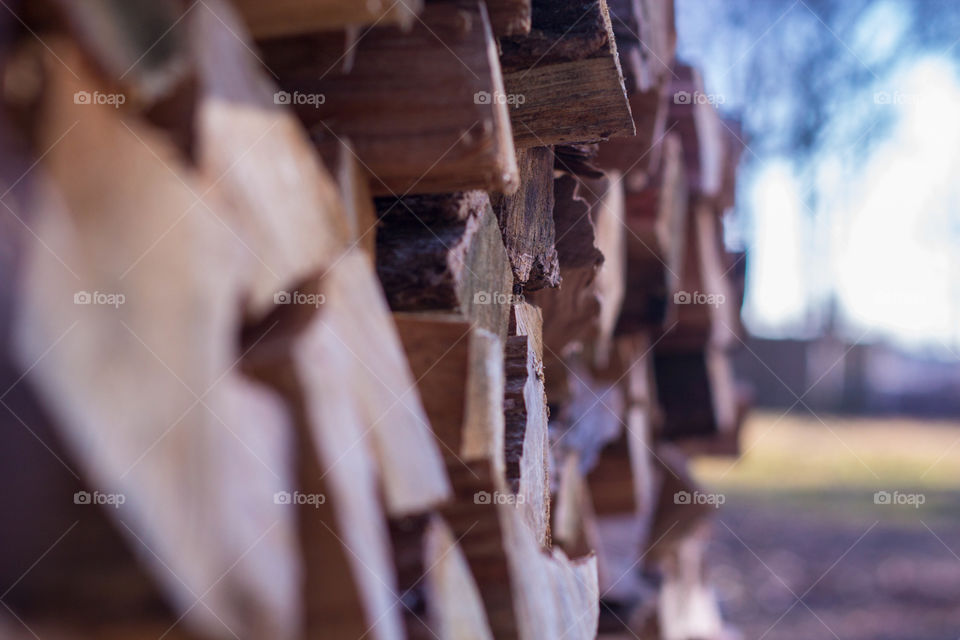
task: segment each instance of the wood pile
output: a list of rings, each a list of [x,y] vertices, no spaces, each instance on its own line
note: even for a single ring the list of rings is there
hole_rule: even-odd
[[[13,2],[2,17],[1,203],[0,412],[4,414],[0,624],[4,638],[569,639],[629,637],[687,640],[726,637],[701,565],[714,507],[687,471],[688,455],[735,452],[744,405],[736,395],[728,358],[739,329],[743,261],[723,248],[722,214],[732,205],[739,139],[708,103],[697,71],[676,62],[671,0],[207,0],[193,4],[170,0]]]

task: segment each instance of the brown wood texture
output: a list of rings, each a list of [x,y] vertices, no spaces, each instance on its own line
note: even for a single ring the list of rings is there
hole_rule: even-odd
[[[0,200],[10,214],[0,220],[0,424],[0,514],[0,580],[11,587],[3,596],[0,637],[302,638],[588,640],[599,637],[687,637],[693,628],[722,629],[716,602],[701,579],[713,506],[681,499],[699,488],[689,470],[691,456],[735,454],[749,396],[730,368],[744,290],[745,257],[724,247],[722,215],[735,204],[737,160],[745,145],[737,121],[721,121],[696,69],[674,63],[675,36],[672,0],[312,0],[171,2],[13,2],[0,17],[4,109],[0,110]]]
[[[560,283],[559,267],[555,245],[555,234],[553,217],[554,199],[553,185],[554,155],[552,147],[535,147],[518,151],[519,187],[515,194],[493,198],[493,204],[513,271],[514,283],[526,291],[533,291],[546,287],[555,287]]]
[[[513,279],[510,265],[497,222],[486,195],[481,192],[464,192],[445,196],[404,198],[399,200],[381,199],[378,204],[382,221],[377,233],[377,271],[391,308],[395,311],[447,311],[461,314],[505,340],[513,296]]]
[[[533,1],[532,30],[528,36],[501,39],[503,76],[515,141],[518,147],[525,147],[599,140],[618,135],[634,135],[634,129],[606,0],[580,1],[558,6],[548,0]]]
[[[531,29],[531,0],[485,0],[493,32],[496,37],[524,35],[529,33]]]
[[[401,195],[475,189],[511,192],[517,187],[517,170],[507,105],[496,97],[505,94],[494,41],[483,4],[476,0],[451,0],[429,3],[410,30],[380,26],[364,32],[353,45],[347,45],[341,35],[312,35],[271,41],[262,45],[266,66],[277,76],[284,93],[279,99],[290,104],[308,127],[318,134],[348,137],[371,176],[371,189],[378,195]]]
[[[683,165],[682,149],[678,139],[669,134],[663,141],[664,149],[662,165],[643,190],[626,192],[627,256],[627,286],[634,295],[626,297],[618,324],[617,333],[627,334],[659,327],[667,328],[672,320],[670,314],[675,296],[680,290],[684,270],[687,241],[687,215],[688,201],[687,178]]]
[[[423,7],[423,0],[375,0],[360,2],[352,0],[273,0],[269,3],[256,0],[233,0],[234,5],[242,16],[251,34],[258,39],[275,38],[319,31],[327,31],[374,24],[385,26],[395,24],[407,28],[412,24]]]

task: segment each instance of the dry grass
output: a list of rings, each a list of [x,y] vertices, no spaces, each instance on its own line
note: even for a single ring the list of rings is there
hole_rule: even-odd
[[[922,421],[906,418],[852,418],[828,416],[787,415],[755,411],[746,422],[742,436],[742,455],[739,459],[721,458],[703,458],[694,463],[695,472],[706,485],[732,491],[761,491],[831,489],[955,489],[960,487],[960,422]]]

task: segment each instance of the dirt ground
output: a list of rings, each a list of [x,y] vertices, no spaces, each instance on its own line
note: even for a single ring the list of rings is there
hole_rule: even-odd
[[[960,424],[919,422],[908,420],[859,420],[755,414],[744,429],[745,456],[741,460],[703,460],[695,466],[703,483],[727,498],[715,521],[709,576],[720,598],[725,617],[743,633],[744,640],[957,640],[960,636]]]

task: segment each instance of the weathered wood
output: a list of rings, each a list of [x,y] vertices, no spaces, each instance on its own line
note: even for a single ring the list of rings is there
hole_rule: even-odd
[[[493,34],[498,37],[524,35],[529,33],[531,29],[531,0],[486,0],[486,5],[489,13]]]
[[[273,0],[269,3],[256,0],[232,0],[238,11],[242,15],[251,34],[256,38],[273,38],[320,31],[335,30],[353,26],[374,25],[386,26],[394,23],[406,29],[412,24],[423,7],[423,0],[376,0],[360,2],[353,0]]]
[[[634,130],[606,0],[581,0],[560,6],[547,0],[535,0],[533,4],[531,33],[527,36],[501,39],[501,61],[507,100],[513,104],[510,111],[514,140],[518,147],[538,146],[605,139],[617,135],[634,135]]]
[[[493,207],[498,219],[505,247],[510,258],[515,284],[528,291],[557,286],[560,280],[553,219],[554,197],[553,185],[554,159],[553,149],[549,147],[536,147],[518,151],[519,187],[515,194],[493,198]]]
[[[351,50],[349,69],[343,69],[344,39],[334,35],[314,35],[270,41],[262,46],[267,67],[277,74],[286,93],[277,98],[291,105],[308,127],[321,135],[348,136],[371,175],[371,189],[377,194],[438,193],[469,189],[511,192],[517,187],[517,167],[502,79],[496,59],[496,47],[485,11],[479,0],[447,1],[428,3],[421,17],[408,32],[394,27],[370,29]]]
[[[505,341],[513,295],[513,276],[496,220],[485,193],[465,192],[457,194],[433,197],[404,198],[399,201],[379,200],[378,205],[382,221],[377,233],[377,270],[391,308],[395,311],[447,311],[462,314]]]
[[[36,208],[20,283],[23,294],[15,315],[18,361],[55,421],[66,447],[97,492],[126,496],[122,532],[166,594],[175,613],[189,628],[212,635],[225,633],[224,625],[245,636],[297,637],[300,620],[299,556],[290,541],[294,533],[293,514],[273,501],[274,493],[291,487],[292,479],[285,462],[293,450],[286,414],[274,395],[235,370],[237,309],[249,263],[239,243],[214,218],[227,207],[208,183],[184,165],[175,150],[151,129],[123,119],[111,105],[75,103],[76,92],[100,90],[74,47],[56,38],[47,39],[52,52],[44,58],[47,80],[37,146],[48,151],[41,165],[60,196]],[[204,192],[202,206],[189,214]],[[195,606],[200,594],[205,594],[203,606]]]

